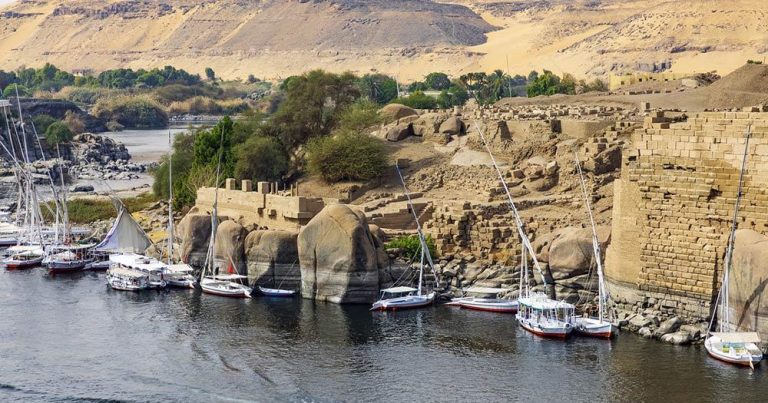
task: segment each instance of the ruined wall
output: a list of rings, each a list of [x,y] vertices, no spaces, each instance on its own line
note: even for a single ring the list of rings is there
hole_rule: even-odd
[[[690,321],[706,320],[722,274],[723,261],[734,208],[747,126],[752,123],[752,137],[750,141],[739,222],[739,229],[751,229],[763,234],[768,233],[768,112],[706,112],[697,114],[684,123],[668,124],[661,116],[646,119],[644,126],[633,134],[630,148],[624,153],[621,178],[615,182],[613,221],[613,241],[607,253],[606,272],[613,297],[620,302],[620,307],[640,312],[651,309],[663,317],[678,315]]]
[[[297,231],[322,210],[325,205],[324,199],[279,194],[270,189],[269,183],[260,182],[255,191],[250,189],[250,184],[246,184],[241,190],[236,189],[228,179],[228,187],[218,190],[218,206],[219,214],[230,217],[245,227],[276,230]],[[202,212],[211,212],[215,194],[215,188],[200,188],[197,193],[196,207]]]

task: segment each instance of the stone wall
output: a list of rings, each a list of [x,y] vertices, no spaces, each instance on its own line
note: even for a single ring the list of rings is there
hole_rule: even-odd
[[[752,137],[750,141],[744,184],[744,193],[738,221],[739,229],[750,229],[763,234],[768,233],[768,113],[754,112],[703,112],[695,115],[686,122],[669,124],[662,115],[646,118],[643,128],[633,134],[630,148],[623,154],[621,178],[615,182],[613,217],[613,241],[607,252],[606,273],[614,299],[618,300],[620,307],[637,312],[650,309],[663,317],[680,316],[690,322],[706,320],[719,287],[737,191],[747,126],[751,124]]]
[[[228,179],[226,187],[218,190],[218,209],[220,215],[227,216],[249,229],[261,229],[297,231],[323,209],[325,203],[324,199],[297,196],[295,189],[289,193],[278,193],[275,186],[267,182],[259,182],[255,191],[251,189],[250,181],[244,180],[241,189],[235,189],[234,179]],[[196,205],[201,212],[211,212],[215,195],[215,188],[200,188],[197,193]]]

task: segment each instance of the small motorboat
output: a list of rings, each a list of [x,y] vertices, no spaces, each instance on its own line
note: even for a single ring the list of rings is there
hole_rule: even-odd
[[[60,246],[52,247],[44,261],[50,273],[58,274],[76,272],[84,269],[87,264],[92,262],[93,259],[89,252],[94,245],[77,245],[75,246]]]
[[[24,251],[13,254],[1,261],[7,270],[16,270],[27,269],[41,266],[43,259],[42,255],[30,250],[31,251]]]
[[[500,288],[471,287],[464,290],[465,293],[472,293],[479,294],[494,295],[494,298],[474,297],[473,296],[457,298],[452,301],[447,305],[458,306],[464,309],[502,313],[516,313],[518,309],[518,304],[517,300],[498,298],[498,294],[508,290]]]
[[[167,266],[165,271],[164,278],[168,285],[169,286],[180,288],[195,288],[197,282],[192,273],[194,269],[187,264],[173,264]]]
[[[296,290],[289,290],[270,288],[259,286],[257,286],[258,291],[263,295],[269,297],[293,297],[297,294]]]
[[[166,270],[166,265],[156,259],[141,255],[130,253],[124,254],[110,255],[111,266],[108,272],[108,274],[117,268],[122,268],[146,274],[146,280],[148,288],[157,289],[164,288],[168,285],[164,278]]]
[[[573,330],[572,320],[575,309],[574,305],[561,301],[551,300],[546,294],[540,293],[531,293],[519,299],[519,310],[516,317],[520,325],[526,330],[538,336],[552,338],[565,339]]]
[[[616,327],[610,322],[598,318],[588,317],[574,317],[574,331],[578,334],[584,336],[603,338],[612,338],[617,332]]]
[[[251,288],[245,285],[236,282],[236,280],[247,278],[247,276],[232,274],[220,275],[205,277],[200,281],[200,287],[204,293],[220,296],[234,298],[251,298]]]
[[[712,333],[705,340],[704,345],[710,356],[721,361],[737,365],[753,367],[761,362],[763,358],[762,350],[757,346],[760,342],[759,334],[752,332],[723,332],[721,333]]]
[[[435,291],[425,295],[418,293],[419,289],[403,286],[399,286],[381,290],[381,298],[372,305],[371,311],[401,310],[406,309],[420,308],[431,305],[434,301],[435,295]]]
[[[123,291],[140,291],[150,289],[151,287],[148,273],[133,269],[117,266],[115,267],[111,267],[106,273],[107,284],[113,289]]]

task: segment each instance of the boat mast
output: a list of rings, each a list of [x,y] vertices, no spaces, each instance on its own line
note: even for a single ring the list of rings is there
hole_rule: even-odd
[[[544,273],[540,266],[533,247],[525,232],[523,224],[517,209],[503,175],[491,151],[480,124],[475,119],[475,125],[480,136],[484,146],[490,157],[493,165],[496,171],[507,196],[509,204],[514,216],[517,229],[522,242],[530,255],[534,266],[540,275],[544,284],[545,288],[549,286]]]
[[[587,192],[586,183],[583,174],[577,150],[574,151],[576,165],[580,180],[581,188],[585,201],[585,205],[591,225],[593,251],[597,266],[598,280],[598,297],[599,319],[602,323],[604,316],[604,306],[607,301],[607,295],[604,282],[601,256],[601,252],[594,219],[592,211],[589,193]]]
[[[730,323],[729,300],[729,282],[730,272],[732,265],[733,249],[735,241],[735,234],[737,227],[738,216],[741,199],[743,195],[743,181],[748,155],[749,142],[751,137],[751,125],[748,125],[746,130],[745,139],[745,145],[740,172],[737,195],[732,223],[731,230],[728,240],[728,245],[726,253],[723,278],[723,282],[721,286],[720,296],[722,304],[721,313],[722,317],[719,326],[721,332],[729,331]]]
[[[425,257],[431,269],[437,283],[439,285],[437,273],[435,272],[434,265],[427,243],[417,216],[408,190],[398,164],[396,162],[395,167],[404,190],[408,203],[408,207],[414,218],[416,225],[421,248],[421,262],[419,278],[419,288],[418,292],[420,296],[421,294],[424,262]]]
[[[224,128],[222,125],[220,137],[219,154],[214,185],[214,199],[212,208],[211,225],[211,234],[206,259],[201,276],[202,279],[206,270],[209,269],[211,273],[215,275],[213,272],[214,249],[217,225],[217,211],[218,197],[220,174],[220,170],[223,157]]]
[[[172,153],[173,149],[172,144],[172,137],[170,129],[169,131],[169,150],[168,154],[169,174],[169,197],[168,201],[169,209],[168,241],[168,265],[173,264],[173,253],[174,231],[173,202],[173,188],[172,165]]]

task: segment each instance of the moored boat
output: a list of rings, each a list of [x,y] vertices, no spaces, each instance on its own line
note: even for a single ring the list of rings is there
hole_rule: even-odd
[[[121,291],[139,291],[146,290],[151,288],[149,278],[149,274],[136,270],[119,266],[108,269],[106,275],[107,284],[113,289]]]
[[[8,270],[17,270],[34,268],[42,265],[43,256],[33,251],[23,251],[11,255],[2,260],[2,264]]]
[[[161,262],[155,259],[136,254],[128,253],[129,254],[110,255],[111,266],[107,273],[111,275],[115,273],[126,273],[122,271],[117,272],[113,269],[125,269],[146,274],[146,280],[147,288],[152,288],[157,289],[166,287],[167,283],[164,278],[165,270],[165,265]]]
[[[69,273],[83,270],[87,264],[94,261],[90,254],[90,250],[94,245],[82,245],[60,246],[51,247],[48,251],[48,256],[43,260],[50,273]]]
[[[186,264],[170,264],[172,265],[167,265],[164,278],[169,286],[180,288],[194,288],[197,282],[192,273],[194,269],[190,266]]]
[[[236,282],[235,280],[239,280],[248,277],[246,276],[232,274],[230,275],[220,275],[210,276],[202,278],[199,284],[203,292],[208,294],[233,298],[251,298],[251,288],[245,285]]]
[[[381,295],[380,299],[373,304],[371,310],[385,311],[390,310],[394,311],[399,310],[419,308],[431,305],[434,301],[435,293],[431,292],[427,294],[419,294],[418,289],[410,287],[401,286],[380,290]]]
[[[273,288],[269,288],[260,286],[257,286],[258,291],[264,296],[273,297],[293,297],[298,294],[296,290],[289,290]]]
[[[761,362],[763,358],[762,350],[759,348],[760,338],[756,332],[725,332],[721,333],[713,332],[706,339],[704,345],[710,356],[724,362],[737,365],[753,367]]]
[[[573,330],[573,326],[570,321],[574,314],[575,307],[571,304],[561,301],[552,300],[546,294],[540,293],[532,293],[524,297],[518,299],[519,305],[519,309],[516,317],[520,325],[526,330],[538,336],[552,338],[558,338],[563,339],[570,335]]]
[[[500,313],[516,313],[518,309],[518,301],[513,299],[498,298],[498,293],[509,291],[501,288],[478,287],[471,287],[464,290],[464,294],[477,294],[494,295],[493,298],[486,297],[468,296],[454,299],[448,304],[466,309]]]

